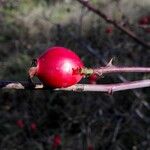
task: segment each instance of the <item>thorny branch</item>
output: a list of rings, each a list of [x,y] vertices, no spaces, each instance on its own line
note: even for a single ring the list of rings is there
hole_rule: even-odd
[[[140,81],[126,83],[116,84],[103,85],[99,85],[81,84],[77,84],[67,88],[63,88],[55,89],[53,90],[57,90],[74,91],[98,91],[112,93],[112,92],[124,90],[138,88],[145,87],[149,86],[149,82],[147,83],[145,82],[150,80],[142,80]],[[73,73],[81,74],[86,77],[87,76],[89,76],[93,74],[96,74],[100,76],[104,74],[116,73],[129,72],[139,72],[150,73],[150,67],[118,67],[113,65],[112,62],[112,58],[109,63],[104,67],[101,67],[96,69],[90,68],[80,68],[76,70],[73,70]],[[30,79],[33,78],[35,73],[37,69],[36,67],[32,67],[29,69],[29,73]],[[44,86],[40,87],[42,86],[37,85],[33,88],[35,89],[39,89],[44,88]]]
[[[145,68],[147,67],[143,68],[145,67],[117,67],[113,66],[115,67],[103,67],[95,69],[94,70],[95,73],[102,74],[117,73],[125,72],[123,73],[128,72],[146,72],[144,73],[149,72],[150,74],[150,68]]]
[[[83,39],[82,38],[78,38],[74,33],[70,32],[70,34],[67,34],[72,37],[76,43],[85,49],[91,54],[97,58],[97,60],[98,58],[100,62],[105,65],[108,65],[107,61],[106,61],[102,55],[98,52],[97,51],[96,49],[92,48],[91,44],[88,43],[90,43],[89,41],[85,43]],[[138,90],[138,92],[134,90],[132,90],[132,91],[137,98],[141,100],[142,98],[143,100],[142,96],[143,97],[141,93],[140,94]],[[127,82],[127,79],[122,76],[121,74],[117,74],[117,77],[121,80],[119,81],[126,82]],[[108,50],[109,52],[109,49]]]
[[[0,81],[0,88],[3,89],[25,89],[36,90],[41,89],[45,90],[47,89],[55,91],[71,91],[80,92],[89,91],[102,92],[106,92],[110,94],[117,91],[121,91],[126,90],[139,88],[150,87],[150,80],[148,79],[146,80],[136,81],[124,83],[110,84],[101,84],[97,85],[85,84],[78,84],[65,88],[59,88],[53,89],[46,87],[44,87],[44,85],[40,83],[36,83],[34,87],[29,84],[31,83],[23,81],[18,82],[14,81]]]
[[[150,73],[150,68],[148,67],[118,67],[113,65],[109,63],[110,66],[107,65],[106,67],[94,68],[96,69],[84,68],[82,69],[81,72],[82,73],[86,75],[96,74],[100,76],[105,74],[120,73],[130,73],[128,72],[132,73],[130,72],[135,73],[143,72],[146,73]]]
[[[114,26],[120,30],[124,33],[126,34],[133,39],[138,43],[142,45],[147,48],[150,48],[150,43],[145,42],[145,41],[140,38],[133,32],[128,28],[123,26],[124,25],[122,25],[118,23],[114,20],[113,20],[107,16],[105,15],[107,14],[105,14],[93,6],[92,6],[88,0],[76,0],[83,5],[91,11],[95,13],[96,14],[101,17],[107,22],[114,25]]]

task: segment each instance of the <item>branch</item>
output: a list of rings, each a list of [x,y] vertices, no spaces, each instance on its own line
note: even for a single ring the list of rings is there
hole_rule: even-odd
[[[99,52],[97,49],[93,48],[92,47],[90,43],[89,45],[90,41],[86,42],[85,41],[84,39],[80,38],[79,38],[72,32],[71,31],[68,35],[72,37],[76,43],[85,49],[91,54],[97,58],[102,64],[106,65],[108,64],[106,60],[104,58]],[[137,98],[141,100],[141,98],[144,102],[142,94],[138,91],[134,90],[132,90],[133,93],[136,97]],[[117,74],[118,79],[123,82],[127,82],[127,79],[126,78],[119,74]],[[109,49],[108,50],[109,52]]]
[[[93,73],[100,75],[114,73],[130,73],[128,72],[132,73],[130,72],[134,73],[138,73],[141,72],[146,73],[150,73],[150,67],[117,67],[112,65],[110,66],[102,67],[94,69],[93,68]]]
[[[112,60],[114,59],[111,59],[109,63],[104,67],[96,68],[95,69],[91,68],[83,68],[79,70],[81,74],[86,75],[96,74],[100,76],[105,74],[116,73],[130,73],[128,72],[132,73],[130,72],[134,73],[138,73],[141,72],[146,73],[150,73],[150,67],[121,67],[115,66],[112,64]]]
[[[126,34],[133,39],[138,43],[142,45],[147,48],[150,48],[150,44],[148,43],[147,43],[141,39],[142,38],[137,37],[137,35],[128,28],[126,28],[121,25],[114,20],[113,20],[107,16],[102,12],[94,7],[90,4],[89,3],[88,1],[82,0],[76,0],[83,5],[91,11],[95,13],[96,14],[101,17],[107,22],[114,25],[114,26],[120,30],[124,33]]]
[[[139,88],[150,87],[150,80],[148,79],[146,80],[136,81],[124,83],[110,84],[101,84],[97,85],[85,84],[78,84],[65,88],[61,88],[53,89],[45,87],[40,83],[36,83],[34,87],[28,82],[22,81],[18,82],[14,81],[0,81],[0,89],[22,89],[39,90],[46,90],[61,91],[67,91],[82,92],[87,91],[104,92],[113,93],[113,92],[126,90]]]

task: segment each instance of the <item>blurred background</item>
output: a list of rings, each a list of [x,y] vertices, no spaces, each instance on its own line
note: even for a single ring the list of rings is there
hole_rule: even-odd
[[[52,150],[56,149],[69,150],[148,150],[150,147],[150,106],[149,102],[150,98],[149,88],[117,92],[111,95],[105,93],[91,92],[78,93],[72,92],[53,92],[46,90],[33,91],[29,90],[0,90],[0,150]],[[131,38],[123,33],[83,6],[75,0],[0,0],[0,80],[27,81],[27,71],[31,64],[33,58],[37,57],[49,47],[57,45],[66,47],[76,52],[88,67],[93,67],[104,66],[113,58],[113,64],[120,66],[141,66],[149,67],[150,61],[150,50],[137,43]],[[150,0],[91,0],[91,4],[119,23],[128,27],[137,34],[137,36],[149,43],[150,37]],[[116,83],[128,80],[139,80],[149,78],[149,74],[133,73],[128,74],[112,75],[97,79],[97,84],[104,83]],[[89,79],[80,82],[88,83]]]

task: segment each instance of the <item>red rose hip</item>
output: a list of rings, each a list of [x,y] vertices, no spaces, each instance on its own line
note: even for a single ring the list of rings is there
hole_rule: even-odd
[[[72,51],[66,48],[62,47],[51,47],[53,48],[48,48],[47,51],[37,58],[37,66],[35,67],[31,67],[29,70],[29,74],[31,78],[35,75],[36,76],[37,76],[44,85],[49,86],[53,88],[57,88],[66,87],[73,85],[77,83],[82,79],[82,74],[78,71],[83,67],[83,63],[79,57]]]
[[[96,84],[97,79],[97,75],[95,74],[93,74],[89,76],[89,83],[92,84]]]

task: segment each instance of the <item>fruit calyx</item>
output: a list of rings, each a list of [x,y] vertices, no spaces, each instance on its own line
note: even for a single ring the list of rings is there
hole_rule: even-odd
[[[37,59],[33,59],[31,65],[31,66],[28,71],[28,74],[30,78],[33,78],[37,73]]]
[[[37,74],[37,67],[30,67],[28,71],[29,77],[32,78]]]
[[[89,76],[93,74],[94,72],[95,71],[91,68],[87,68],[85,67],[80,69],[80,74],[87,76]]]

